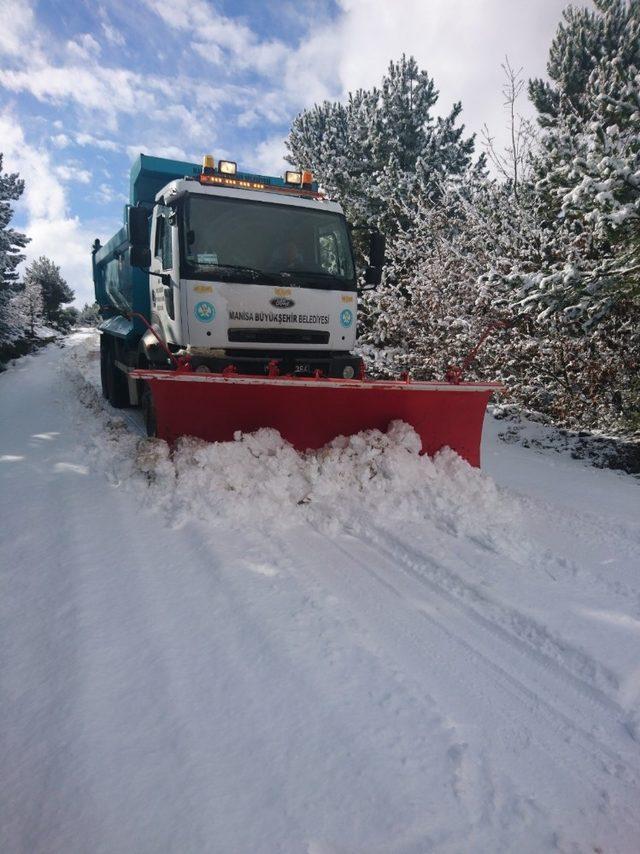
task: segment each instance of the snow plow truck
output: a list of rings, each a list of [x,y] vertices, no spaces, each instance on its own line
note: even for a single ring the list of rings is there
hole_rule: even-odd
[[[421,437],[422,451],[431,454],[447,445],[477,467],[485,408],[497,384],[463,382],[460,371],[451,373],[445,382],[414,382],[406,375],[396,380],[367,380],[362,357],[355,355],[358,293],[380,284],[384,259],[384,237],[374,229],[368,234],[369,264],[357,270],[351,229],[339,204],[326,198],[308,170],[287,171],[283,178],[239,172],[235,162],[204,157],[203,166],[140,154],[132,167],[123,227],[104,245],[95,240],[92,255],[96,300],[101,309],[100,366],[103,394],[115,408],[141,405],[148,434],[173,442],[184,434],[210,441],[230,441],[238,433],[272,426],[299,450],[319,448],[336,437],[371,428],[383,430],[396,418],[410,423]]]

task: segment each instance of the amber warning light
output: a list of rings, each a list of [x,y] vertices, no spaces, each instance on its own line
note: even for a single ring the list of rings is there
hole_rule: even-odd
[[[204,155],[203,159],[202,170],[202,175],[212,175],[215,171],[215,161],[212,155]]]

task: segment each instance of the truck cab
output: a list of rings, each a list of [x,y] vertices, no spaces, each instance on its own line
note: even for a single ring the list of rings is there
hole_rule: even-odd
[[[339,204],[316,198],[301,198],[274,192],[237,190],[227,187],[193,186],[194,182],[173,181],[158,196],[152,212],[150,232],[151,257],[150,262],[151,319],[168,343],[191,351],[222,351],[229,361],[250,359],[262,350],[264,359],[276,358],[285,361],[287,372],[309,372],[312,366],[328,369],[328,355],[349,354],[355,344],[357,294],[355,265],[348,227]]]
[[[123,373],[114,380],[123,393],[110,396],[135,403],[136,389],[130,381],[125,392],[126,373],[137,366],[171,367],[170,353],[188,357],[195,370],[217,372],[229,369],[245,374],[264,374],[276,367],[281,374],[351,378],[361,373],[361,359],[352,354],[356,338],[358,279],[350,230],[340,205],[324,197],[308,172],[287,172],[283,179],[238,172],[235,164],[206,157],[202,168],[141,155],[132,171],[131,203],[126,208],[125,227],[104,247],[94,243],[94,278],[97,299],[105,317],[102,328],[107,369]],[[384,248],[381,234],[371,233],[370,262],[365,274],[368,287],[380,281]]]

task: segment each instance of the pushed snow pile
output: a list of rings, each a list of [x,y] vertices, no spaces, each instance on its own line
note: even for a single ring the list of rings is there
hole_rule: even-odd
[[[172,486],[175,510],[195,518],[231,518],[286,525],[305,517],[325,527],[342,528],[357,524],[363,516],[387,523],[391,520],[435,520],[450,531],[483,538],[490,546],[491,530],[514,520],[514,514],[491,480],[446,448],[434,457],[420,456],[421,441],[411,425],[395,420],[386,433],[371,429],[349,437],[339,437],[322,449],[300,454],[273,429],[264,428],[251,434],[237,434],[234,442],[210,443],[184,437],[171,452],[166,442],[143,440],[136,446],[136,466],[157,490]]]
[[[101,423],[93,423],[88,451],[116,482],[141,484],[147,492],[146,503],[164,506],[175,520],[196,519],[214,522],[221,519],[285,526],[305,518],[327,529],[359,527],[361,522],[375,520],[382,522],[432,520],[450,532],[465,534],[491,547],[497,530],[513,529],[517,511],[490,479],[447,448],[432,458],[420,455],[421,440],[411,426],[399,421],[391,423],[386,433],[373,429],[348,437],[338,437],[322,449],[299,453],[274,429],[264,428],[250,434],[237,433],[234,442],[209,443],[193,438],[182,438],[172,450],[164,441],[139,438],[127,422],[127,414],[119,415],[104,402],[98,388],[97,361],[92,338],[75,348],[71,361],[71,375],[82,403],[94,411]]]

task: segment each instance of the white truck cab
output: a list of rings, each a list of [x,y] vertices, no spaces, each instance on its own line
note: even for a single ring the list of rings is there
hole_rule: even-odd
[[[151,321],[165,342],[191,354],[215,371],[224,363],[254,361],[284,360],[283,371],[307,375],[320,368],[326,375],[354,376],[358,369],[358,359],[348,355],[355,345],[357,313],[356,273],[349,230],[340,205],[315,194],[306,198],[283,193],[207,185],[185,179],[172,181],[156,195],[150,230],[150,266]]]

